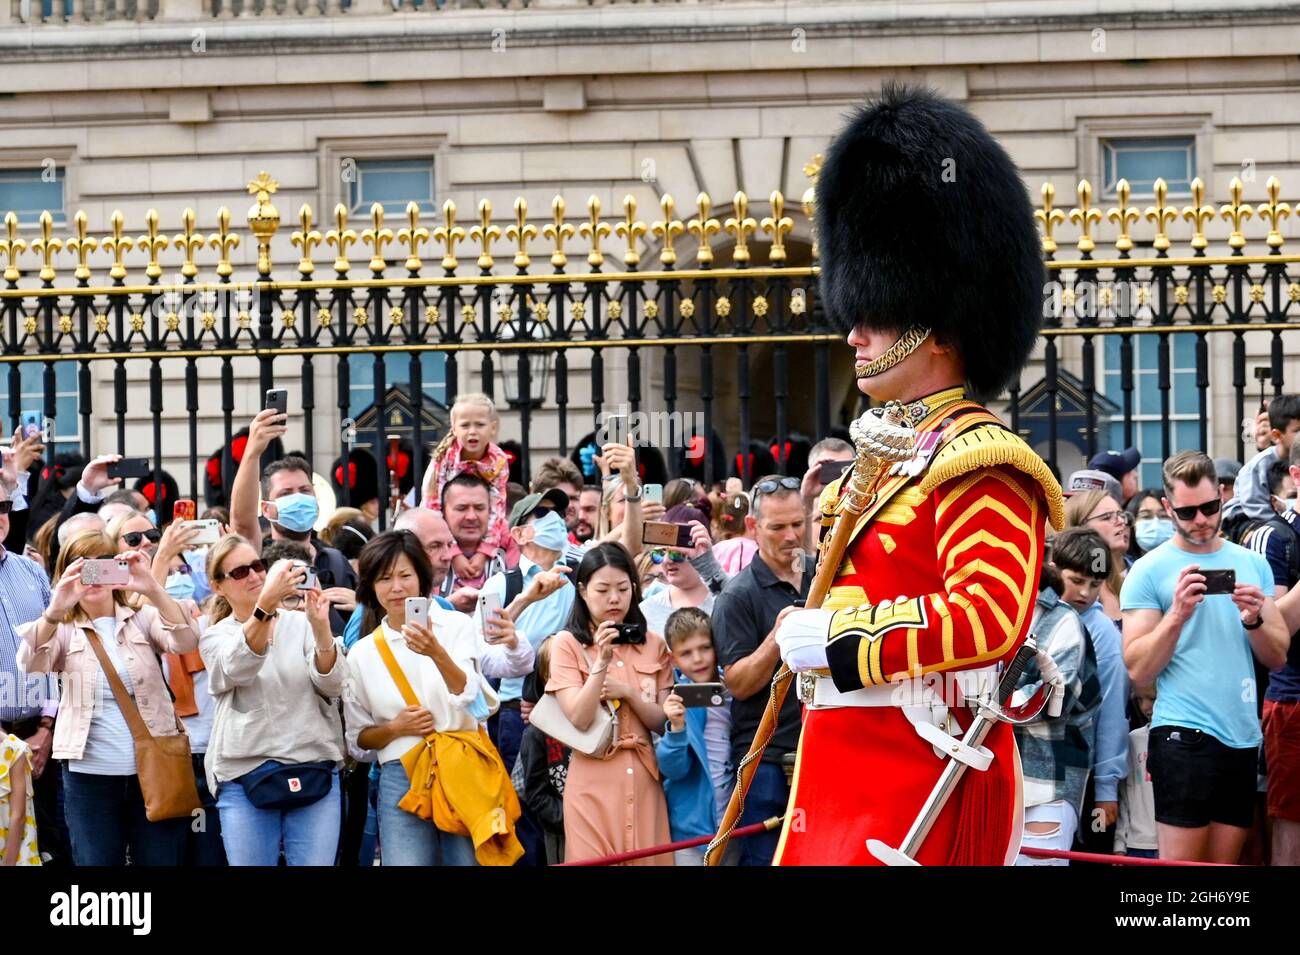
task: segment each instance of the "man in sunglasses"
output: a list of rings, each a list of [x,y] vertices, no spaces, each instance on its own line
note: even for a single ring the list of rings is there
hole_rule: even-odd
[[[1134,685],[1157,684],[1157,700],[1151,723],[1147,769],[1152,781],[1160,858],[1235,864],[1254,820],[1258,745],[1262,739],[1257,711],[1253,657],[1270,670],[1286,664],[1290,636],[1274,603],[1274,572],[1263,556],[1219,537],[1222,507],[1213,460],[1201,452],[1189,451],[1172,456],[1163,465],[1164,506],[1175,524],[1176,536],[1136,560],[1121,589],[1125,664]]]
[[[851,528],[851,540],[834,559],[834,580],[820,609],[794,609],[779,626],[776,640],[805,708],[795,780],[775,861],[790,865],[881,864],[868,840],[898,847],[951,759],[966,769],[913,858],[924,865],[1006,864],[1019,848],[1021,780],[1011,726],[996,724],[979,753],[959,743],[974,716],[971,698],[993,699],[999,671],[1029,635],[1047,522],[1063,523],[1062,491],[1047,466],[1017,434],[983,406],[1017,381],[1039,334],[1045,273],[1027,191],[1010,157],[970,113],[929,90],[887,85],[877,99],[857,112],[829,148],[816,184],[822,308],[853,350],[858,391],[877,402],[891,402],[915,434],[915,454],[879,479]],[[849,479],[837,478],[823,492],[816,515],[824,541],[831,535]],[[881,417],[870,411],[856,423],[858,434],[882,431]]]

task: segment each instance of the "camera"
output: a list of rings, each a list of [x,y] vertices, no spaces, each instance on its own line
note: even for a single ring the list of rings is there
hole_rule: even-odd
[[[612,644],[628,644],[635,645],[644,644],[646,639],[644,629],[640,624],[616,624],[618,636],[613,639]]]

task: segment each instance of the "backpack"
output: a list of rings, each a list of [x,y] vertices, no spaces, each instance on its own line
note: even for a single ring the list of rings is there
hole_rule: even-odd
[[[1293,587],[1300,581],[1300,530],[1282,517],[1277,517],[1272,520],[1252,522],[1255,526],[1250,529],[1240,541],[1241,545],[1258,553],[1262,556],[1266,556],[1266,541],[1265,529],[1272,529],[1283,543],[1287,577],[1286,581],[1274,581],[1278,585]]]

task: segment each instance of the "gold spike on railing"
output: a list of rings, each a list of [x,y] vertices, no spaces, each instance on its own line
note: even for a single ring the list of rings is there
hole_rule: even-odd
[[[203,236],[196,233],[195,225],[196,215],[193,209],[187,208],[182,213],[182,232],[173,236],[173,244],[183,251],[183,263],[181,272],[184,277],[191,278],[197,275],[198,269],[194,258],[196,251],[204,246],[205,240]]]
[[[1108,220],[1119,224],[1120,233],[1114,244],[1118,252],[1130,252],[1133,248],[1133,242],[1129,232],[1129,224],[1138,222],[1141,217],[1139,210],[1128,204],[1131,188],[1127,179],[1121,178],[1116,185],[1117,198],[1119,203],[1118,207],[1110,209],[1107,214]]]
[[[1214,219],[1216,212],[1213,206],[1204,203],[1204,182],[1197,176],[1192,180],[1191,187],[1193,199],[1192,204],[1183,208],[1183,218],[1194,223],[1194,233],[1190,245],[1195,250],[1202,250],[1208,247],[1208,241],[1204,233],[1204,224]]]
[[[579,229],[579,235],[590,243],[590,250],[587,256],[588,263],[594,268],[603,265],[604,257],[601,247],[602,239],[611,235],[611,227],[600,220],[601,203],[597,195],[591,195],[588,200],[587,205],[589,216],[588,221],[580,224]]]
[[[292,245],[300,249],[300,257],[298,265],[298,271],[303,277],[308,277],[314,272],[313,249],[322,243],[323,239],[322,234],[313,228],[313,212],[309,204],[303,204],[299,211],[300,228],[292,233],[290,239]]]
[[[746,263],[750,261],[750,254],[748,246],[748,236],[757,231],[758,225],[755,219],[747,216],[748,198],[743,191],[738,191],[733,198],[733,203],[735,215],[726,219],[723,227],[727,233],[735,237],[736,243],[733,252],[733,261],[737,263]]]
[[[158,260],[158,253],[167,247],[167,238],[159,236],[159,217],[156,209],[151,208],[146,213],[145,219],[146,227],[146,233],[137,237],[136,246],[148,255],[148,262],[145,271],[146,276],[151,279],[160,277],[163,272]]]
[[[248,193],[255,195],[255,203],[250,207],[247,217],[251,229],[258,241],[258,261],[257,268],[260,276],[269,276],[271,272],[270,249],[272,239],[280,224],[280,217],[278,211],[269,198],[278,191],[278,182],[271,178],[264,170],[247,186]]]
[[[513,207],[516,219],[515,223],[506,228],[506,238],[516,243],[517,250],[512,263],[519,269],[526,269],[530,264],[531,260],[527,250],[527,245],[529,241],[536,238],[538,234],[536,227],[527,223],[527,202],[522,196],[516,198]]]
[[[1050,182],[1045,182],[1041,188],[1043,207],[1034,213],[1036,219],[1043,227],[1042,250],[1044,254],[1054,254],[1057,250],[1057,244],[1054,238],[1054,228],[1065,221],[1065,214],[1062,210],[1054,208],[1055,186]]]
[[[123,259],[126,252],[131,250],[135,245],[134,239],[124,234],[124,216],[120,210],[114,210],[110,218],[110,224],[112,231],[112,235],[102,240],[101,248],[111,253],[113,257],[113,263],[109,271],[109,277],[115,280],[125,279],[127,272]]]
[[[342,203],[338,203],[334,211],[336,227],[327,231],[325,240],[327,245],[333,246],[336,250],[336,256],[333,266],[334,270],[341,275],[350,270],[350,263],[347,252],[348,246],[355,244],[357,240],[357,233],[348,227],[348,208]]]
[[[816,187],[823,161],[823,154],[818,153],[813,156],[811,161],[802,167],[803,174],[810,179],[811,183],[801,197],[801,202],[804,213],[809,222],[813,239],[811,255],[814,261],[819,257],[819,248],[815,224]]]
[[[219,277],[226,278],[234,273],[231,255],[240,242],[240,235],[230,232],[232,213],[228,207],[223,206],[218,210],[217,219],[218,225],[217,232],[208,236],[208,244],[218,251],[218,263],[215,271]],[[309,228],[311,212],[309,206],[304,206],[303,210],[306,214]],[[320,240],[319,233],[314,233],[317,244]],[[310,251],[306,249],[306,255],[310,258]]]
[[[1095,248],[1095,243],[1091,235],[1092,226],[1101,221],[1102,216],[1100,211],[1091,207],[1092,188],[1090,183],[1086,180],[1082,180],[1078,183],[1076,191],[1080,206],[1070,209],[1069,220],[1080,227],[1081,233],[1076,245],[1080,253],[1091,253]]]
[[[552,200],[552,209],[553,221],[543,227],[542,233],[544,238],[551,240],[555,245],[550,257],[551,265],[557,269],[563,269],[567,264],[567,257],[564,250],[565,240],[573,237],[576,231],[574,226],[564,221],[566,204],[563,196],[557,194]]]
[[[623,255],[623,263],[630,267],[636,267],[640,261],[640,257],[636,247],[637,238],[645,235],[647,229],[646,224],[635,219],[637,203],[634,195],[626,194],[623,201],[624,219],[615,226],[615,233],[626,240],[627,248]]]
[[[52,282],[56,276],[56,272],[53,266],[53,255],[62,249],[62,241],[52,236],[53,219],[48,211],[43,211],[39,219],[41,238],[33,241],[31,245],[31,250],[42,257],[42,267],[38,275],[42,281]]]
[[[28,247],[25,240],[18,238],[18,216],[12,211],[8,211],[4,219],[7,237],[0,241],[0,254],[5,258],[5,266],[3,277],[6,281],[16,282],[22,274],[15,264],[17,257]]]
[[[784,241],[784,236],[793,230],[793,220],[789,217],[783,215],[784,209],[784,197],[780,191],[774,191],[769,195],[769,200],[772,210],[772,215],[761,219],[761,228],[764,233],[772,235],[773,239],[768,256],[768,262],[775,264],[783,264],[787,258]]]
[[[67,240],[65,244],[67,251],[77,256],[78,264],[73,275],[79,280],[86,280],[90,278],[91,272],[87,261],[90,253],[98,247],[98,240],[87,235],[88,220],[85,212],[80,210],[74,215],[75,236]]]
[[[661,240],[663,244],[660,254],[660,263],[666,266],[675,265],[677,257],[674,247],[674,240],[685,232],[685,226],[681,221],[674,218],[674,201],[672,195],[666,193],[661,197],[660,204],[664,216],[664,220],[657,220],[651,224],[650,231],[651,235]]]
[[[1157,178],[1153,187],[1155,205],[1146,208],[1145,215],[1147,220],[1156,222],[1157,228],[1153,246],[1156,251],[1167,251],[1170,247],[1170,240],[1167,231],[1167,224],[1176,221],[1178,216],[1177,210],[1166,205],[1167,183],[1163,178]]]
[[[456,255],[456,246],[466,238],[466,231],[461,227],[456,225],[457,206],[451,199],[445,201],[442,208],[444,220],[444,224],[436,227],[433,232],[433,239],[442,245],[444,253],[441,262],[442,268],[449,272],[454,271],[458,266],[458,259]]]
[[[479,224],[471,228],[469,235],[471,240],[479,243],[481,251],[476,263],[479,268],[486,271],[493,267],[494,261],[490,251],[492,242],[501,237],[501,230],[491,222],[492,218],[492,205],[490,199],[484,198],[478,203]]]
[[[362,243],[369,246],[372,251],[369,267],[372,272],[377,275],[381,274],[385,268],[385,261],[383,253],[384,246],[391,243],[394,238],[392,230],[384,227],[384,209],[381,203],[376,202],[371,205],[371,227],[364,230],[361,235]]]
[[[1253,215],[1253,209],[1251,205],[1242,203],[1243,183],[1238,177],[1233,177],[1229,186],[1231,202],[1220,207],[1219,214],[1225,219],[1231,221],[1233,227],[1228,240],[1229,247],[1235,250],[1244,248],[1247,242],[1241,230],[1242,222]]]
[[[397,234],[398,241],[408,246],[408,255],[404,264],[405,268],[413,274],[421,270],[422,264],[419,254],[419,246],[429,240],[430,235],[427,229],[419,225],[420,210],[418,203],[410,201],[405,208],[408,222],[407,226],[400,229]]]
[[[1273,249],[1280,249],[1284,240],[1280,232],[1279,227],[1281,220],[1291,215],[1293,210],[1290,204],[1279,201],[1281,189],[1280,181],[1275,177],[1270,176],[1266,183],[1266,188],[1269,198],[1269,202],[1258,204],[1257,211],[1260,219],[1267,221],[1270,226],[1266,241],[1268,246]],[[1296,206],[1300,210],[1300,203]]]
[[[705,192],[699,192],[696,200],[698,212],[698,216],[688,221],[687,231],[698,239],[699,245],[696,255],[697,262],[704,266],[713,263],[713,254],[711,246],[711,237],[721,231],[721,225],[717,219],[709,216],[711,201],[709,195]]]

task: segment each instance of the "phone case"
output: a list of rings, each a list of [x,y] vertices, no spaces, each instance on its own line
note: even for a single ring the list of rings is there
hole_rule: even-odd
[[[191,542],[193,545],[214,544],[220,540],[220,522],[214,519],[198,521],[187,521],[186,524],[198,527],[199,532]]]
[[[1225,570],[1206,570],[1200,571],[1206,579],[1206,595],[1219,595],[1230,594],[1234,591],[1236,580],[1235,570],[1229,569]]]
[[[173,520],[186,521],[194,521],[196,518],[196,505],[195,501],[188,499],[180,499],[175,502],[173,510]]]
[[[84,563],[81,570],[81,579],[84,584],[93,585],[118,586],[125,585],[129,580],[129,567],[123,562],[115,560],[91,560]]]
[[[643,523],[643,543],[661,546],[677,547],[689,545],[690,537],[690,531],[689,526],[663,522],[649,521]],[[681,531],[686,532],[686,543],[681,542]]]
[[[724,705],[726,701],[725,689],[721,683],[710,683],[696,684],[692,683],[675,685],[672,691],[683,700],[683,704],[688,708],[701,707],[716,707]]]
[[[422,626],[427,626],[429,615],[428,602],[427,598],[407,598],[406,609],[406,614],[408,622],[417,623]],[[422,603],[414,603],[417,601],[422,601]]]

